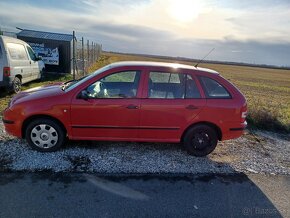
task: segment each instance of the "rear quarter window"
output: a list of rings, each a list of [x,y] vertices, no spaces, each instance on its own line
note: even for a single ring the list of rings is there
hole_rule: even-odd
[[[208,77],[205,77],[201,76],[200,78],[199,76],[200,81],[205,92],[207,98],[223,99],[227,99],[231,98],[231,96],[229,92],[228,92],[226,88],[217,81]]]
[[[24,45],[15,43],[7,43],[8,52],[11,59],[16,60],[28,60],[28,58]]]

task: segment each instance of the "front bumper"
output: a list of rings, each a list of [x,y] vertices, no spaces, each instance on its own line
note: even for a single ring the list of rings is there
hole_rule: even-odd
[[[3,117],[2,120],[5,128],[5,132],[9,134],[10,135],[17,136],[15,137],[21,138],[22,136],[22,129],[21,131],[22,122],[18,119],[15,117],[15,113],[8,108],[6,108],[3,113]]]

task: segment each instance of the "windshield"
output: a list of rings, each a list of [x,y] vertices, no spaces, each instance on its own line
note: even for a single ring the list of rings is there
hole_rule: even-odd
[[[110,68],[110,65],[103,67],[97,70],[93,73],[78,80],[75,80],[69,81],[63,84],[62,89],[62,90],[67,92],[73,89],[79,85],[89,80],[95,76],[105,71]]]

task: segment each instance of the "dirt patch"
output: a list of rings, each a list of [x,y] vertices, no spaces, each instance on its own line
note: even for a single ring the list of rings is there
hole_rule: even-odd
[[[71,163],[71,167],[73,171],[86,171],[88,170],[91,163],[91,161],[88,157],[84,156],[66,156],[67,160]]]

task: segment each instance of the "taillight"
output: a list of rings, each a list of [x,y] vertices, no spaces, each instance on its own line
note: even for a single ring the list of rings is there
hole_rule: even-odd
[[[247,105],[246,104],[242,107],[241,112],[241,122],[244,122],[246,119],[248,113],[247,110]]]
[[[5,77],[9,77],[10,75],[10,67],[4,67],[3,70],[3,74]]]

